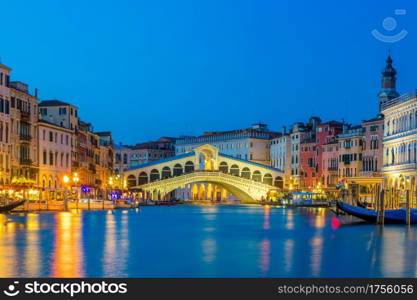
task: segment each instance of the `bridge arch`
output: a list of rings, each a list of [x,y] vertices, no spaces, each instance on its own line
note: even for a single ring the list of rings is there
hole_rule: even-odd
[[[173,174],[174,178],[175,176],[179,176],[183,174],[183,169],[181,164],[175,164],[173,170]]]
[[[227,162],[223,161],[221,163],[220,161],[219,167],[219,171],[220,171],[224,173],[228,173],[228,166]]]
[[[282,189],[284,185],[284,182],[282,177],[280,176],[276,176],[274,180],[274,186],[275,186]]]
[[[148,181],[148,176],[146,172],[141,172],[138,177],[138,185],[140,185],[147,184],[149,180]]]
[[[252,179],[253,180],[257,182],[262,182],[262,175],[260,171],[256,170],[253,172]]]
[[[160,180],[160,175],[158,170],[156,169],[152,169],[150,173],[150,182],[154,182],[155,181]]]
[[[243,178],[250,179],[251,177],[251,172],[249,168],[248,167],[244,167],[241,172],[241,177]]]
[[[240,170],[238,165],[237,164],[233,164],[230,168],[230,174],[234,176],[240,176]]]
[[[162,171],[162,175],[161,179],[164,179],[172,177],[171,173],[171,169],[167,166],[163,167]]]
[[[195,167],[193,162],[191,161],[187,161],[185,164],[184,173],[189,173],[194,172]]]
[[[273,179],[271,174],[269,173],[268,173],[264,175],[263,178],[263,183],[266,184],[271,185],[272,187],[273,182],[272,184]]]
[[[137,185],[136,176],[132,174],[131,176],[130,174],[127,178],[127,186],[130,187],[128,188],[133,187]]]
[[[197,180],[191,180],[186,184],[191,184],[201,182],[199,183],[205,182],[203,183],[213,184],[218,186],[228,191],[228,192],[244,202],[253,202],[260,199],[256,199],[248,193],[241,189],[233,185],[225,183],[220,181],[214,180],[209,180],[201,181]],[[159,195],[163,196],[163,194],[168,194],[173,191],[181,187],[183,185],[179,184],[177,185],[164,190],[162,194],[160,189],[153,189],[151,193],[155,195]],[[196,193],[200,194],[204,192],[202,185],[198,186],[194,185],[194,188],[197,188]]]

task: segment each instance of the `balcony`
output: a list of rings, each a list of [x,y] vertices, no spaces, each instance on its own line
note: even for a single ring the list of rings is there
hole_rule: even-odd
[[[32,138],[32,136],[28,134],[20,134],[19,139],[20,137],[20,141],[25,141],[30,142]]]
[[[30,112],[23,111],[19,111],[21,112],[21,120],[28,121],[30,121]]]
[[[21,160],[20,158],[20,165],[28,166],[32,165],[32,160],[30,159],[26,159],[22,158]]]

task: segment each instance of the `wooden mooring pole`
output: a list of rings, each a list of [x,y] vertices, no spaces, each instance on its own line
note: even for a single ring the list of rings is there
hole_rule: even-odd
[[[410,190],[406,190],[406,225],[408,225],[408,227],[411,223],[410,206]]]
[[[381,189],[380,196],[380,203],[378,212],[377,223],[381,225],[385,224],[384,223],[385,206],[384,201],[385,203],[384,198],[385,198],[384,191],[385,190]]]

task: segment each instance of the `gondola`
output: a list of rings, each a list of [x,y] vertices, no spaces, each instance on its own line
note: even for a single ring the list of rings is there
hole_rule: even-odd
[[[338,209],[348,214],[369,222],[376,223],[378,217],[378,213],[376,210],[355,206],[342,202],[338,201],[337,204]],[[384,223],[391,224],[406,224],[406,209],[393,209],[389,210],[384,210]],[[410,209],[410,224],[417,224],[417,209]]]
[[[25,200],[20,200],[18,201],[12,202],[4,205],[0,205],[0,213],[2,213],[9,212],[18,207],[24,204],[25,202]]]

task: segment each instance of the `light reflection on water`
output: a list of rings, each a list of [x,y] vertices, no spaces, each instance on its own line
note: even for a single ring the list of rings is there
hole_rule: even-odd
[[[43,213],[33,213],[25,215],[0,215],[0,277],[200,277],[366,277],[417,276],[417,254],[415,247],[417,240],[417,227],[388,226],[382,227],[358,223],[358,219],[338,218],[325,209],[288,209],[266,206],[178,206],[173,207],[145,207],[138,210]]]

